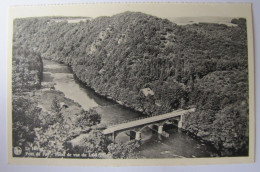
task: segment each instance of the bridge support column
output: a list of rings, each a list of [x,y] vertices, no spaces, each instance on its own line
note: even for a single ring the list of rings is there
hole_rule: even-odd
[[[137,140],[141,140],[141,132],[137,131],[139,132],[136,132],[135,140],[136,139]]]
[[[159,125],[158,128],[158,139],[161,140],[162,139],[163,131],[163,125]]]
[[[183,115],[180,115],[180,120],[178,122],[178,128],[182,128],[183,120]]]
[[[162,134],[163,132],[163,126],[158,126],[158,134]]]
[[[116,136],[114,131],[112,134],[112,140],[114,144],[115,142],[115,138]]]

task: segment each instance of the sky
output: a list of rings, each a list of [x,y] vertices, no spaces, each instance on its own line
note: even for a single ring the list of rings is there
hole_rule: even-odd
[[[192,6],[187,4],[181,3],[163,3],[159,4],[155,3],[146,3],[138,4],[134,3],[128,4],[102,4],[72,5],[53,5],[49,6],[45,5],[34,7],[36,6],[10,7],[9,13],[18,17],[46,16],[83,16],[95,18],[101,16],[109,16],[117,14],[122,12],[129,11],[142,12],[162,18],[183,17],[215,16],[224,17],[239,17],[249,15],[246,9],[244,11],[244,7],[238,4],[234,5],[226,4],[197,4]]]

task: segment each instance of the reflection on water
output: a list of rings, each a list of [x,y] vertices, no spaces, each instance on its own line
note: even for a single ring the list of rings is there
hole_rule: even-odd
[[[52,82],[56,84],[55,89],[63,92],[67,98],[69,98],[80,104],[86,111],[91,108],[95,108],[100,115],[101,113],[101,123],[105,124],[108,126],[114,123],[118,123],[127,120],[132,120],[141,116],[143,116],[143,114],[134,111],[130,109],[120,105],[101,96],[97,95],[93,90],[86,87],[81,83],[75,80],[69,68],[65,65],[57,63],[52,61],[44,60],[44,65],[43,82]],[[170,134],[169,138],[164,138],[159,136],[155,132],[148,128],[142,129],[142,140],[143,144],[140,148],[138,154],[138,158],[164,158],[197,157],[205,157],[216,156],[215,150],[211,147],[202,143],[195,139],[184,133],[179,131],[176,127],[165,127],[165,130]],[[129,131],[127,131],[118,134],[116,139],[125,142],[130,140]]]
[[[66,65],[61,64],[46,60],[44,60],[44,62],[43,82],[54,82],[55,84],[55,89],[60,91],[64,93],[66,97],[71,99],[78,103],[86,110],[101,105],[101,106],[105,106],[113,104],[111,101],[106,100],[100,96],[95,95],[95,92],[94,92],[90,89],[85,88],[84,85],[75,82],[73,75],[70,70]]]

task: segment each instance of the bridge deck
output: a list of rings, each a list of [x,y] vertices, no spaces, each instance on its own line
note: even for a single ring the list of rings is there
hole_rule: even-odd
[[[124,130],[130,128],[136,127],[142,125],[148,124],[159,121],[168,119],[182,115],[188,112],[194,112],[195,110],[195,108],[190,108],[192,109],[184,110],[178,110],[168,113],[156,116],[146,118],[134,121],[126,122],[128,123],[123,123],[113,126],[109,127],[103,131],[103,134],[108,135],[106,134],[111,134],[116,131]]]

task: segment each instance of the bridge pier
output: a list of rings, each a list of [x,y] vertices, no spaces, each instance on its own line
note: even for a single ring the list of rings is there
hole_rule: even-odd
[[[158,134],[162,134],[163,132],[163,125],[159,125],[161,126],[158,126]]]
[[[159,125],[158,128],[158,137],[160,140],[162,135],[163,136],[167,138],[169,137],[169,133],[168,133],[165,131],[163,131],[163,125]]]
[[[183,122],[183,115],[180,115],[180,120],[178,122],[178,128],[182,128]]]
[[[134,139],[139,141],[140,139],[141,141],[141,131],[130,131],[130,140],[134,140]]]
[[[141,132],[137,131],[139,132],[136,132],[135,140],[139,141],[140,139],[141,141]]]
[[[114,144],[115,142],[115,138],[116,136],[114,131],[112,134],[112,140]]]

